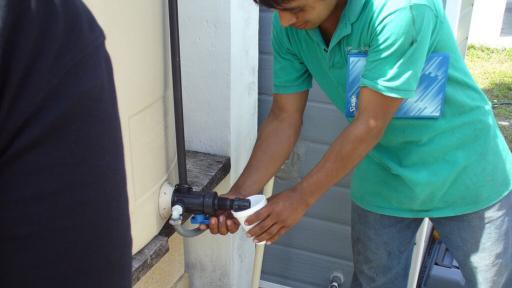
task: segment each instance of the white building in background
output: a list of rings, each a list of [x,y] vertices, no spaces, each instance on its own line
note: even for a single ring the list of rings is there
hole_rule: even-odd
[[[469,43],[471,44],[482,45],[492,47],[512,47],[512,0],[474,0],[474,4],[469,36]]]

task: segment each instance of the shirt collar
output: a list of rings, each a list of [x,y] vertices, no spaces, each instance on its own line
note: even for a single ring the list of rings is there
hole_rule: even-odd
[[[348,0],[347,4],[343,11],[338,23],[335,31],[329,45],[329,50],[337,44],[342,38],[351,33],[352,24],[358,19],[367,0]],[[320,32],[319,28],[308,30],[308,32],[315,41],[323,48],[327,48],[323,39]]]

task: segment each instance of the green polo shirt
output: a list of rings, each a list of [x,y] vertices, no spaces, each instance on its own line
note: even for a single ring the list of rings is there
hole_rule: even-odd
[[[349,0],[330,43],[326,45],[318,29],[306,30],[281,27],[278,16],[274,15],[272,40],[274,52],[273,77],[273,93],[284,94],[302,91],[311,88],[313,77],[340,112],[344,112],[347,65],[347,54],[353,52],[367,52],[368,56],[360,85],[368,87],[387,96],[403,98],[413,97],[427,55],[433,52],[447,52],[450,56],[449,71],[443,115],[437,119],[393,119],[379,143],[358,165],[353,173],[351,190],[353,202],[373,212],[400,217],[438,217],[458,215],[476,211],[489,206],[505,196],[512,187],[512,160],[510,152],[494,118],[491,105],[471,76],[461,55],[439,0]]]

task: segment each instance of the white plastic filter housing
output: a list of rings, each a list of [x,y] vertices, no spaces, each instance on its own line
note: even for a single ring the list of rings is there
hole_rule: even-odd
[[[177,165],[174,123],[174,113],[172,101],[168,101],[172,95],[172,85],[170,71],[167,1],[161,0],[136,1],[131,0],[84,0],[106,33],[107,45],[113,64],[122,130],[130,207],[131,226],[133,241],[133,253],[135,253],[147,244],[158,232],[165,222],[165,218],[161,217],[159,209],[159,196],[162,185],[169,179],[169,183],[177,183]]]
[[[246,199],[249,199],[251,203],[251,208],[241,211],[238,212],[232,211],[233,216],[237,218],[237,219],[245,230],[245,231],[249,231],[250,229],[256,225],[256,223],[252,225],[248,226],[244,224],[246,219],[251,215],[253,214],[262,208],[267,204],[267,201],[265,195],[258,194],[249,197]]]
[[[257,194],[259,195],[254,195],[247,198],[251,201],[251,208],[241,211],[238,212],[232,211],[233,216],[238,220],[245,231],[248,231],[254,227],[257,223],[250,225],[245,225],[245,221],[248,217],[264,207],[267,203],[267,200],[265,195]],[[255,244],[262,245],[266,244],[266,241],[262,241]]]

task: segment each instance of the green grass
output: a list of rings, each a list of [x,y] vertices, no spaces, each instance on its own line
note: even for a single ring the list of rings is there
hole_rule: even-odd
[[[500,49],[469,45],[465,60],[473,76],[477,82],[493,104],[494,112],[499,121],[512,122],[512,48]],[[510,147],[512,147],[512,124],[508,125],[499,125]]]

